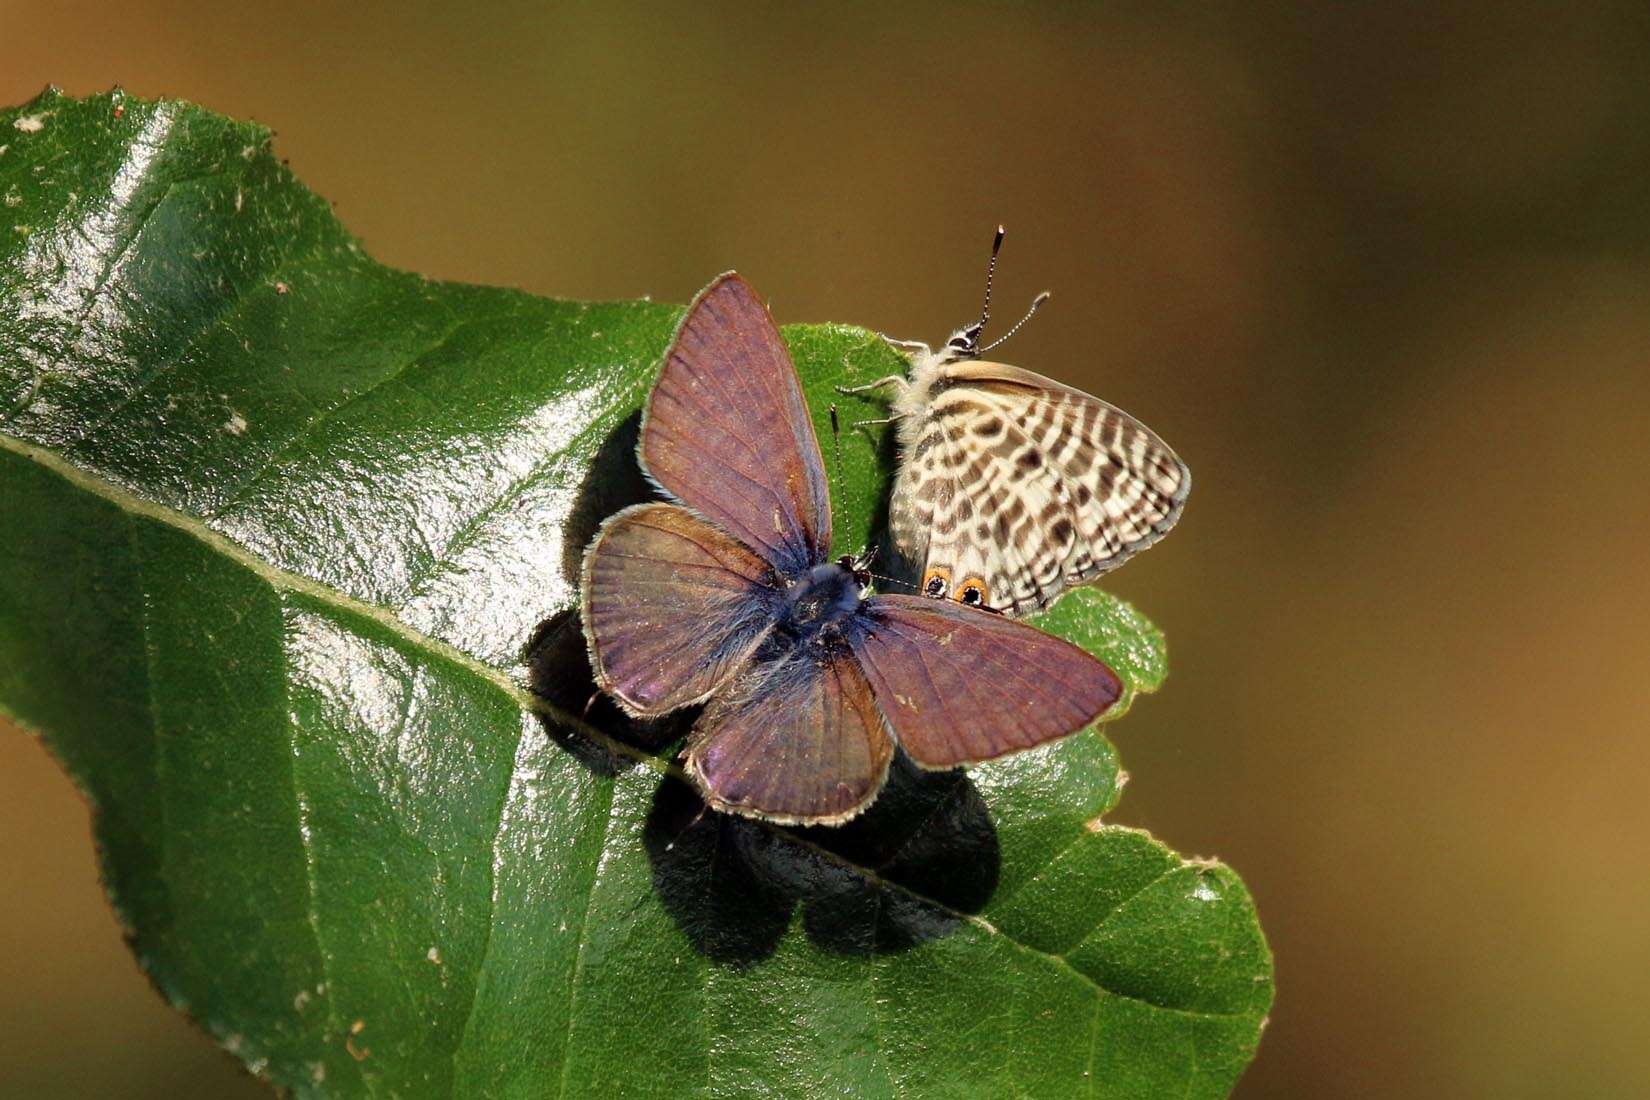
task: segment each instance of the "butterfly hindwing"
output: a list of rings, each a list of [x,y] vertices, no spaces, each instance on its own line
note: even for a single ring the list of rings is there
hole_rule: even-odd
[[[822,561],[830,544],[831,526],[827,483],[817,439],[792,361],[778,329],[757,293],[739,276],[729,272],[711,283],[691,304],[678,329],[648,402],[641,432],[640,456],[645,469],[667,492],[761,554],[782,571],[794,572]]]
[[[855,815],[875,798],[886,778],[894,747],[865,674],[851,653],[843,649],[819,659],[803,654],[751,672],[718,697],[697,721],[686,752],[686,770],[712,807],[786,823],[834,824]]]
[[[747,547],[674,504],[650,503],[628,508],[605,521],[584,558],[581,611],[592,664],[601,687],[633,713],[652,717],[700,701],[739,671],[774,626],[773,600],[777,581],[772,567]]]
[[[866,629],[854,633],[853,648],[900,745],[921,766],[938,769],[987,760],[1042,744],[1082,729],[1115,703],[1123,691],[1119,679],[1106,665],[1074,645],[1025,624],[951,601],[887,594],[869,599],[864,610]]]
[[[919,396],[905,412],[919,421],[903,431],[907,439],[889,512],[894,543],[921,569],[925,587],[939,576],[944,595],[963,599],[970,577],[982,580],[986,604],[1015,615],[1045,609],[1065,587],[1094,579],[1160,538],[1177,520],[1191,483],[1187,469],[1160,439],[1132,417],[1082,392],[1010,365],[965,360],[921,365],[913,372],[912,388]]]
[[[1066,483],[1045,460],[1042,449],[1017,422],[1015,405],[986,388],[956,387],[938,394],[928,405],[921,436],[901,470],[890,512],[897,544],[904,545],[900,533],[917,530],[924,541],[919,561],[924,591],[1016,613],[1041,606],[1063,587],[1063,572],[1077,536],[1076,516]]]

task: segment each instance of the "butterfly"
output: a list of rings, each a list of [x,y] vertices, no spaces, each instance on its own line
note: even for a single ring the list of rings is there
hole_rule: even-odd
[[[581,612],[596,684],[632,714],[649,718],[704,702],[685,747],[685,771],[710,807],[785,824],[837,824],[871,804],[886,780],[896,741],[919,766],[942,770],[1030,748],[1082,729],[1117,701],[1122,687],[1113,670],[1076,646],[1029,626],[987,612],[916,595],[866,593],[871,578],[853,558],[830,559],[832,511],[819,445],[794,365],[765,305],[745,280],[729,272],[713,282],[689,305],[645,405],[638,446],[639,463],[670,499],[634,505],[606,518],[587,549],[582,565]]]
[[[955,332],[938,352],[918,341],[887,341],[910,356],[909,376],[892,375],[842,392],[892,391],[890,421],[895,422],[900,458],[890,505],[889,531],[895,547],[921,577],[921,592],[1016,615],[1045,610],[1066,588],[1091,581],[1160,539],[1178,520],[1191,487],[1190,471],[1158,436],[1128,414],[1084,392],[1015,366],[982,360],[981,356],[1014,334],[1049,297],[1040,294],[1023,319],[996,341],[981,348],[979,340],[989,318],[991,278],[1005,230],[999,225],[988,269],[985,302],[979,320]]]

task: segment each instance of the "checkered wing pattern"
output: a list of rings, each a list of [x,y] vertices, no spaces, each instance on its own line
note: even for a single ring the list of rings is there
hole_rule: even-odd
[[[902,432],[910,442],[902,456],[889,514],[895,544],[922,572],[922,591],[1019,615],[1043,610],[1066,588],[1092,580],[1161,538],[1177,521],[1190,488],[1190,473],[1169,447],[1140,422],[1107,403],[1039,375],[1004,364],[966,360],[945,364],[926,390],[927,400],[911,412],[920,421]]]

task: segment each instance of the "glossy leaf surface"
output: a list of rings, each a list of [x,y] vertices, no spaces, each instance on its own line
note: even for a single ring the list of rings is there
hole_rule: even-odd
[[[872,812],[843,829],[795,831],[709,815],[667,768],[680,723],[628,724],[604,701],[580,720],[591,686],[574,609],[578,557],[602,517],[648,494],[634,464],[637,413],[680,308],[646,302],[585,304],[431,281],[378,266],[270,153],[266,132],[181,103],[49,95],[0,116],[0,708],[44,737],[91,802],[109,892],[142,965],[166,996],[257,1072],[300,1095],[555,1096],[1223,1096],[1253,1053],[1272,994],[1270,957],[1242,882],[1222,865],[1184,860],[1141,832],[1097,824],[1119,789],[1115,751],[1097,732],[963,773],[921,774],[904,764]],[[837,552],[859,551],[879,528],[891,449],[873,429],[831,441],[830,403],[850,421],[876,412],[832,387],[889,373],[899,362],[865,330],[818,324],[786,328],[831,470]],[[1114,665],[1131,694],[1157,688],[1165,671],[1161,636],[1127,604],[1085,589],[1042,621]]]

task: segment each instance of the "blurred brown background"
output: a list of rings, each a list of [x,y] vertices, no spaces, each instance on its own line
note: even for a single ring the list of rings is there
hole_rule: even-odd
[[[780,320],[842,320],[932,340],[973,315],[992,226],[1010,226],[999,283],[1004,316],[1046,286],[1057,296],[1005,357],[1088,388],[1147,420],[1187,458],[1198,483],[1179,531],[1112,579],[1169,633],[1174,673],[1115,733],[1133,780],[1117,814],[1187,852],[1221,855],[1248,879],[1278,959],[1278,1005],[1240,1096],[1641,1096],[1650,1078],[1650,628],[1650,15],[1643,5],[1275,7],[863,7],[815,17],[778,6],[712,13],[685,8],[173,3],[0,3],[0,103],[22,102],[45,86],[180,96],[276,127],[279,150],[383,261],[431,274],[578,298],[687,298],[715,272],[736,265],[770,296]],[[256,1096],[264,1093],[155,997],[127,955],[99,892],[83,805],[37,744],[5,731],[0,753],[0,1094],[24,1096]]]

